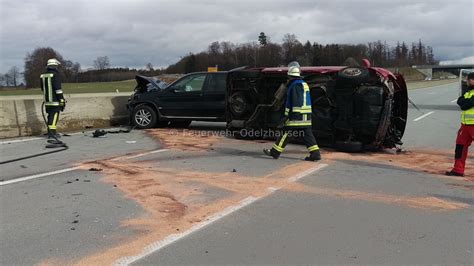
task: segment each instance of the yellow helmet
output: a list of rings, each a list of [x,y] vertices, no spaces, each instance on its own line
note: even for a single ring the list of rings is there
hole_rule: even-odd
[[[298,62],[294,61],[288,65],[288,70],[287,74],[288,76],[297,77],[301,77],[300,74],[300,66]]]
[[[47,61],[47,66],[56,66],[61,64],[60,61],[54,58],[50,59]]]

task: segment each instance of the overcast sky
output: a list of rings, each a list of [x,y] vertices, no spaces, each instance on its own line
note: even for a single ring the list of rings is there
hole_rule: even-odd
[[[414,42],[419,39],[433,47],[437,60],[453,60],[457,62],[474,63],[474,5],[472,0],[316,0],[308,1],[252,0],[189,1],[181,0],[33,0],[0,0],[0,39],[1,58],[0,73],[5,73],[12,65],[23,69],[25,55],[38,47],[53,47],[65,58],[80,63],[83,68],[90,67],[98,56],[109,56],[112,66],[144,67],[149,61],[156,67],[164,67],[179,60],[180,56],[205,50],[212,41],[229,41],[235,43],[243,43],[256,40],[262,30],[274,42],[280,43],[285,33],[294,33],[301,42],[308,40],[324,44],[331,43],[342,43],[355,44],[378,40],[387,41],[391,46],[398,41]]]

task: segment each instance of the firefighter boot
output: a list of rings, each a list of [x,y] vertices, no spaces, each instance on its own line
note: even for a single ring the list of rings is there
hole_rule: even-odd
[[[321,157],[320,150],[315,150],[317,151],[310,152],[310,156],[306,157],[305,160],[306,161],[317,161],[321,160]]]
[[[56,139],[56,130],[54,129],[48,129],[47,134],[48,138],[47,136],[48,140],[52,139]]]
[[[56,145],[60,145],[64,144],[63,142],[57,139],[58,138],[57,135],[58,135],[55,129],[49,129],[48,132],[48,136],[47,143],[53,144]]]
[[[280,153],[276,151],[272,148],[273,149],[263,149],[264,154],[272,157],[275,159],[278,159],[280,155]]]

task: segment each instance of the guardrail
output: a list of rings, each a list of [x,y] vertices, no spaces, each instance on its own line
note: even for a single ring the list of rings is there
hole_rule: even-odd
[[[63,132],[80,130],[86,128],[92,128],[113,126],[128,123],[128,112],[126,109],[127,100],[131,93],[102,93],[80,94],[73,94],[65,95],[67,102],[65,111],[60,114],[58,126],[58,132]],[[27,96],[6,96],[0,97],[0,138],[4,138],[36,135],[40,135],[46,132],[46,127],[41,113],[42,95],[29,95]]]

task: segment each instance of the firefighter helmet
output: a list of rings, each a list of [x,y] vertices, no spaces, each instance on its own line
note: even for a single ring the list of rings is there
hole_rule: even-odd
[[[297,77],[301,77],[300,74],[300,66],[298,62],[294,61],[289,64],[288,65],[288,70],[287,74],[288,76]]]
[[[57,59],[53,58],[51,60],[50,58],[47,62],[47,66],[56,66],[61,64]]]

